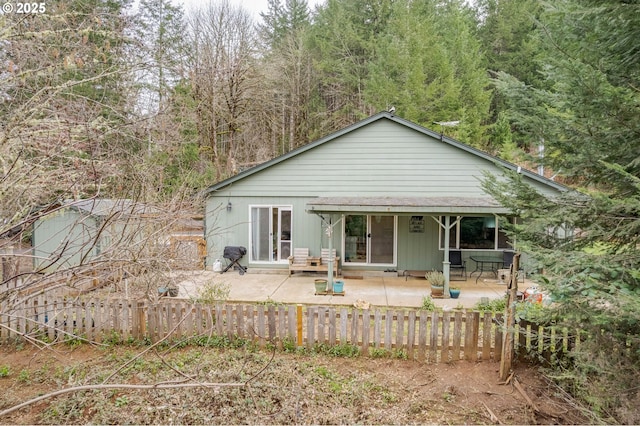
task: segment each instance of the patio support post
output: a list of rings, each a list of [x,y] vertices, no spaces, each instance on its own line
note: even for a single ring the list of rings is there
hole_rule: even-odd
[[[449,290],[450,276],[450,262],[449,257],[450,235],[450,227],[451,229],[450,220],[450,216],[446,215],[445,218],[445,224],[444,226],[445,230],[444,235],[444,252],[443,269],[443,273],[445,281],[444,286],[444,293],[443,298],[449,298],[450,296]]]
[[[329,252],[328,269],[327,290],[332,292],[333,288],[333,273],[335,257],[331,255],[333,250],[333,228],[339,224],[342,219],[338,219],[337,223],[332,223],[332,219],[331,215],[327,221],[322,215],[318,215],[321,219],[323,224],[327,224],[326,233],[328,237],[328,246]]]
[[[331,223],[331,216],[327,224],[328,247],[329,251],[328,270],[328,278],[327,283],[328,287],[327,291],[333,291],[333,266],[334,258],[331,254],[333,249],[333,227]]]

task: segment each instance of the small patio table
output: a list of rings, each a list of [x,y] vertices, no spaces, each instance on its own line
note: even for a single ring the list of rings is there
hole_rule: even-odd
[[[479,272],[479,273],[476,279],[476,284],[484,271],[489,271],[493,273],[497,277],[497,270],[502,267],[504,262],[502,258],[491,256],[471,256],[470,259],[476,262],[476,268],[470,275],[471,278],[474,272]]]

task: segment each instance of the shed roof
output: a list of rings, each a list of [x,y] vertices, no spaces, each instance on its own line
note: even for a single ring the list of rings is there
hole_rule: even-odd
[[[113,214],[130,214],[135,215],[154,214],[158,214],[159,210],[146,204],[129,199],[112,199],[90,198],[92,199],[72,200],[66,200],[61,207],[70,207],[95,216],[105,216]]]
[[[207,190],[207,194],[217,191],[243,179],[286,161],[301,154],[377,121],[382,120],[389,120],[421,133],[431,138],[437,139],[456,148],[460,149],[483,159],[491,161],[509,170],[516,171],[524,176],[560,191],[569,190],[565,186],[500,158],[451,138],[385,111],[383,111],[322,138],[298,148],[280,156],[253,167],[211,186]]]

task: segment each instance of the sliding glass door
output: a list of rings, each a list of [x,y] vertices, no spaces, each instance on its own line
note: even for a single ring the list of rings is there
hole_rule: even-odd
[[[394,254],[395,250],[395,216],[369,216],[370,228],[370,250],[369,263],[378,264],[395,264]]]
[[[251,261],[258,262],[277,262],[286,261],[292,252],[292,206],[252,206],[250,214],[251,219],[250,224],[250,247]]]
[[[394,266],[396,262],[395,251],[396,253],[396,238],[397,216],[373,215],[348,215],[345,217],[344,234],[345,238],[344,243],[344,262],[354,264],[389,265]]]

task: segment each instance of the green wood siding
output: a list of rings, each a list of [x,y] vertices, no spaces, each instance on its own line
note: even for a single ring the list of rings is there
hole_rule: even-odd
[[[438,269],[442,269],[443,252],[438,249],[438,223],[429,216],[424,216],[425,224],[425,228],[424,233],[413,233],[409,232],[409,224],[410,216],[400,216],[398,224],[398,234],[402,237],[398,239],[398,269],[421,270]]]
[[[311,197],[241,197],[235,196],[233,197],[210,197],[207,201],[207,213],[205,225],[205,237],[207,241],[208,260],[207,265],[212,265],[216,258],[222,260],[222,254],[225,246],[244,246],[249,250],[250,206],[291,206],[293,230],[292,241],[293,247],[308,247],[313,255],[319,255],[322,247],[322,238],[321,221],[319,217],[313,214],[309,214],[304,210]],[[226,211],[226,206],[229,201],[233,204],[231,211]],[[249,252],[241,263],[248,264]],[[270,264],[260,263],[261,267],[270,268]]]
[[[92,245],[91,241],[96,233],[97,225],[93,217],[84,217],[77,212],[70,209],[63,209],[57,212],[47,215],[35,223],[33,233],[34,259],[34,265],[37,269],[48,266],[47,270],[54,270],[63,267],[70,267],[78,265],[85,254],[89,251],[88,258],[94,257],[100,246]],[[52,263],[58,256],[59,259]]]
[[[287,196],[388,196],[481,196],[480,181],[483,171],[501,172],[501,168],[490,161],[391,121],[379,120],[337,139],[331,140],[312,149],[236,182],[223,192],[235,196],[252,196],[256,194],[278,197]],[[543,185],[535,185],[544,190]]]
[[[126,247],[132,250],[140,250],[136,243],[155,234],[155,230],[152,225],[146,225],[144,219],[131,218],[121,221],[114,217],[110,217],[111,222],[103,229],[105,217],[93,215],[81,210],[70,208],[65,208],[45,215],[34,223],[33,232],[34,267],[38,269],[46,266],[48,270],[53,270],[78,266],[83,259],[87,263],[106,253],[111,256],[119,254],[113,252],[115,247]]]

